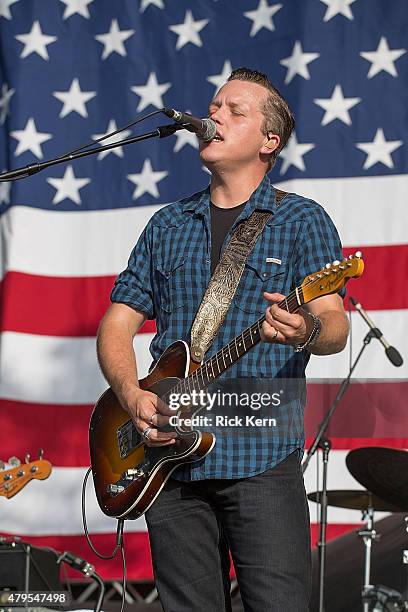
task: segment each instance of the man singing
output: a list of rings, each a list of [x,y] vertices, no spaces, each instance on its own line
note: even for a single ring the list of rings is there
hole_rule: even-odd
[[[212,274],[235,229],[257,209],[272,213],[248,258],[232,304],[206,358],[215,353],[266,312],[261,334],[263,340],[227,371],[229,379],[253,382],[283,379],[303,380],[310,354],[326,355],[342,351],[347,340],[348,323],[339,294],[320,297],[292,314],[276,305],[308,275],[335,259],[341,259],[341,246],[335,227],[325,211],[313,201],[292,193],[279,198],[267,175],[292,132],[295,123],[287,103],[264,74],[244,68],[234,71],[209,105],[209,116],[216,124],[217,136],[209,142],[200,142],[200,158],[212,174],[209,188],[159,210],[150,220],[131,254],[127,269],[118,276],[111,297],[112,303],[99,327],[98,356],[103,373],[149,446],[173,445],[175,433],[160,430],[172,412],[155,394],[140,389],[132,340],[146,319],[156,319],[157,332],[149,350],[156,361],[170,343],[180,339],[190,343],[191,326]],[[303,394],[289,403],[276,427],[250,427],[235,431],[220,428],[214,449],[205,459],[177,468],[146,515],[157,587],[164,612],[222,612],[231,610],[229,577],[231,552],[245,612],[306,612],[310,595],[310,546],[308,510],[300,464],[304,442],[303,419],[304,398]]]

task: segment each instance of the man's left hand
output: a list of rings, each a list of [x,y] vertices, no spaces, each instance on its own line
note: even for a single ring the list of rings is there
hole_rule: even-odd
[[[313,328],[313,319],[306,312],[301,309],[296,313],[290,313],[276,305],[286,297],[278,293],[269,293],[265,292],[264,296],[272,305],[267,308],[265,313],[266,319],[261,328],[261,339],[266,342],[271,343],[280,343],[292,345],[303,344],[309,337]]]

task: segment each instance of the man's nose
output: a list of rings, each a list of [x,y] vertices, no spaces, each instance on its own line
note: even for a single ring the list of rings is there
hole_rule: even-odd
[[[211,119],[212,119],[217,123],[221,123],[223,119],[223,111],[221,107],[218,107],[216,111],[211,114]]]

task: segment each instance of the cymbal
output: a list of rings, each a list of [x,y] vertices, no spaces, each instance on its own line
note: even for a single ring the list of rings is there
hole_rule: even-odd
[[[360,484],[380,498],[401,509],[400,511],[408,511],[408,451],[382,447],[367,447],[350,451],[346,458],[346,463],[350,472]]]
[[[391,504],[385,501],[365,490],[332,490],[327,491],[328,505],[338,507],[363,511],[368,509],[370,505],[375,511],[398,512],[402,512],[402,509]],[[320,504],[321,491],[317,491],[308,494],[307,498]]]

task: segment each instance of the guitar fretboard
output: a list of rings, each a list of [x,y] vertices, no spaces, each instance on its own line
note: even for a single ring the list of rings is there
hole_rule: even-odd
[[[190,393],[204,389],[244,355],[260,341],[261,337],[260,333],[262,325],[265,320],[265,316],[261,316],[257,321],[206,361],[190,375],[182,380],[173,388],[166,395],[163,400],[168,402],[170,394]],[[288,296],[278,303],[279,307],[292,313],[299,309],[304,303],[302,287],[296,287]]]

